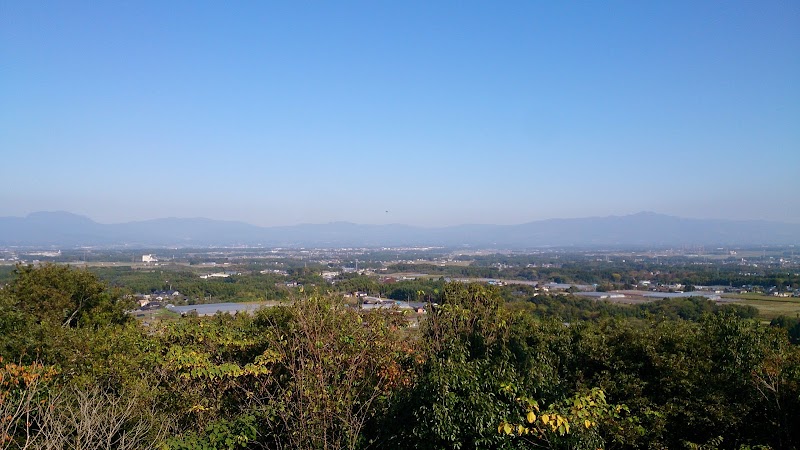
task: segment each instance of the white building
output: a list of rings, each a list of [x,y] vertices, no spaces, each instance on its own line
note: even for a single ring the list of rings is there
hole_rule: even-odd
[[[226,278],[230,276],[231,274],[223,272],[219,272],[215,273],[211,273],[203,275],[200,275],[201,280],[202,279],[217,278]]]
[[[147,263],[153,263],[158,261],[158,259],[152,254],[145,254],[147,255],[142,255],[142,262]]]

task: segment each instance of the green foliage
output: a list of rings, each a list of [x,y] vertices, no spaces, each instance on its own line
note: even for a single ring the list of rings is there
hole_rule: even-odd
[[[214,301],[239,301],[274,300],[286,298],[286,290],[276,287],[276,283],[287,281],[284,277],[273,274],[266,274],[254,273],[224,278],[214,278],[204,279],[200,278],[201,273],[176,266],[171,268],[155,269],[135,269],[128,267],[100,268],[94,268],[93,272],[110,285],[124,289],[129,293],[148,293],[171,288],[178,291],[193,302]]]
[[[15,270],[15,276],[0,293],[0,355],[12,360],[31,362],[37,360],[53,363],[65,362],[63,358],[69,349],[68,345],[76,335],[93,335],[92,330],[98,331],[131,323],[131,318],[124,312],[129,305],[115,292],[111,291],[89,271],[48,264],[39,267],[18,265]]]
[[[800,344],[800,317],[791,318],[784,315],[781,315],[770,322],[771,326],[780,328],[786,330],[787,333],[790,340],[793,344]]]
[[[707,314],[731,314],[741,318],[754,318],[758,316],[758,310],[752,306],[733,304],[725,304],[719,305],[714,302],[703,297],[667,298],[636,305],[626,305],[612,303],[606,300],[597,300],[575,295],[565,295],[538,295],[529,297],[529,302],[536,306],[530,308],[520,305],[510,305],[515,309],[525,309],[532,314],[541,317],[553,317],[569,322],[584,320],[594,320],[610,317],[624,317],[646,319],[654,317],[664,320],[684,320],[699,321]]]
[[[249,316],[245,314],[235,315],[219,314],[211,318],[187,318],[178,322],[164,325],[155,339],[154,351],[150,354],[154,365],[165,381],[161,402],[168,404],[175,413],[179,429],[199,433],[213,421],[233,419],[244,412],[242,387],[251,383],[255,377],[269,375],[272,358],[263,338]]]
[[[342,274],[335,281],[336,289],[342,292],[355,292],[357,291],[366,293],[369,295],[376,295],[382,292],[382,286],[372,277],[355,274]]]
[[[753,321],[742,320],[731,315],[707,315],[698,323],[678,321],[640,323],[620,320],[581,325],[576,331],[580,340],[576,344],[576,375],[593,384],[602,387],[610,397],[629,406],[633,415],[639,417],[647,433],[638,440],[640,445],[657,443],[668,448],[679,448],[684,440],[690,442],[706,442],[720,434],[731,444],[756,444],[792,441],[791,433],[782,424],[800,417],[794,397],[798,392],[794,381],[796,350],[788,347],[779,334]]]
[[[719,305],[703,297],[689,297],[687,298],[671,298],[659,300],[654,302],[637,305],[639,312],[638,316],[645,317],[649,314],[659,318],[676,319],[680,319],[698,321],[706,314],[725,314],[734,315],[740,318],[755,318],[758,314],[758,310],[751,306],[732,304],[727,304]]]
[[[605,444],[601,431],[601,426],[606,427],[613,426],[624,430],[622,423],[636,423],[635,419],[628,416],[629,410],[625,405],[610,405],[603,390],[598,388],[594,388],[586,392],[578,392],[570,398],[550,405],[547,409],[541,410],[537,401],[524,396],[515,398],[523,411],[516,411],[523,419],[518,423],[501,422],[498,426],[498,433],[523,442],[528,445],[539,447],[560,448],[601,448]],[[512,385],[506,385],[506,390],[510,393],[516,391]]]
[[[364,315],[345,306],[339,298],[320,294],[295,300],[292,306],[274,308],[269,315],[259,320],[264,323],[269,349],[274,355],[274,378],[260,379],[253,394],[260,414],[267,419],[266,426],[277,447],[298,448],[358,448],[362,441],[364,425],[380,410],[380,404],[390,397],[395,388],[410,382],[404,367],[409,349],[400,339],[399,329],[406,322],[391,311],[374,310]]]
[[[12,360],[20,360],[25,359],[31,361],[36,358],[23,358],[23,355],[35,354],[40,339],[37,332],[41,328],[32,315],[26,313],[17,307],[16,299],[10,295],[4,288],[0,293],[0,355]]]
[[[435,296],[438,303],[415,327],[398,311],[377,310],[367,313],[346,306],[339,296],[317,293],[250,314],[190,317],[146,328],[122,315],[120,298],[89,272],[59,266],[19,267],[7,288],[0,290],[0,354],[7,362],[0,370],[0,439],[9,446],[50,448],[42,441],[64,435],[60,445],[97,447],[98,438],[116,440],[115,448],[215,449],[260,448],[405,448],[426,449],[459,448],[503,449],[542,448],[799,448],[800,437],[800,349],[786,338],[798,322],[784,317],[767,326],[746,318],[749,313],[698,299],[670,299],[639,307],[626,307],[569,296],[537,296],[528,301],[505,303],[504,298],[525,298],[533,292],[458,283],[429,282],[397,283],[398,295]]]
[[[189,432],[183,435],[170,438],[166,441],[165,448],[171,450],[235,450],[241,448],[245,448],[257,438],[257,430],[256,417],[252,415],[243,415],[233,420],[221,419],[211,422],[200,432]]]
[[[95,325],[110,323],[123,323],[129,318],[124,313],[125,305],[118,297],[112,296],[103,283],[92,273],[84,270],[73,269],[68,266],[46,264],[38,267],[17,265],[14,278],[7,286],[8,294],[12,299],[15,307],[34,318],[38,323],[57,324],[62,326]]]
[[[375,439],[385,445],[414,448],[494,448],[503,443],[503,437],[497,433],[497,424],[506,418],[514,406],[512,400],[503,395],[503,386],[509,383],[516,383],[521,374],[517,371],[505,346],[509,329],[508,319],[496,290],[478,284],[446,284],[442,297],[442,305],[432,311],[423,331],[423,340],[427,345],[417,368],[417,381],[397,399],[390,414],[391,419],[380,428],[387,432]]]
[[[625,305],[614,304],[604,300],[597,300],[584,297],[568,295],[538,295],[529,297],[532,308],[526,309],[530,313],[539,317],[556,318],[568,322],[573,322],[581,320],[593,320],[603,317],[616,316],[631,317],[637,314],[636,309]],[[512,308],[525,309],[520,305],[511,305]]]
[[[437,293],[443,291],[445,284],[444,280],[409,280],[407,281],[401,281],[387,286],[386,296],[391,299],[406,301],[437,301]]]

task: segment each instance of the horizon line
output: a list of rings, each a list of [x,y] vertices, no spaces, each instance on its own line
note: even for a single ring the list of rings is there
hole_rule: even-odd
[[[791,225],[800,225],[800,222],[781,221],[756,218],[744,219],[716,218],[703,218],[679,216],[651,211],[642,211],[626,214],[616,214],[573,217],[554,217],[509,224],[487,223],[459,223],[448,225],[415,225],[397,222],[387,223],[361,223],[339,220],[335,220],[324,222],[303,222],[281,225],[260,225],[242,220],[232,219],[220,219],[201,216],[187,217],[170,216],[145,219],[137,219],[115,222],[101,222],[87,215],[64,210],[43,210],[31,212],[23,216],[0,216],[1,218],[27,219],[40,214],[62,214],[85,219],[100,225],[119,225],[166,220],[202,220],[206,221],[236,223],[259,228],[278,228],[304,226],[318,226],[340,224],[360,226],[398,226],[427,229],[437,229],[468,226],[506,226],[510,227],[549,221],[560,221],[623,218],[637,216],[658,216],[666,218],[694,221],[714,221],[744,223],[749,222],[756,222]]]

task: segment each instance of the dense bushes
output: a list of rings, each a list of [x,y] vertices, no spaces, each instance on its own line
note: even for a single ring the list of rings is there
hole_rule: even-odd
[[[788,334],[790,341],[794,344],[800,344],[800,317],[792,318],[782,315],[772,320],[770,324],[773,326],[785,329]]]
[[[781,328],[767,326],[696,299],[656,303],[624,317],[605,305],[585,314],[582,304],[560,296],[506,308],[497,289],[479,285],[445,284],[437,294],[439,305],[414,329],[399,311],[372,311],[368,315],[346,307],[337,296],[315,294],[297,299],[289,306],[264,309],[253,315],[188,318],[145,328],[118,315],[118,300],[84,272],[45,267],[20,269],[10,286],[0,291],[0,353],[0,448],[131,448],[214,449],[273,448],[342,449],[387,448],[410,449],[471,448],[487,449],[546,448],[751,448],[761,445],[776,449],[800,446],[800,354]]]

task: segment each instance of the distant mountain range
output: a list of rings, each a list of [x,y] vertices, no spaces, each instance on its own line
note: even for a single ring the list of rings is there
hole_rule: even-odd
[[[115,224],[100,224],[86,217],[64,212],[37,212],[24,217],[0,217],[0,246],[42,246],[67,248],[76,246],[187,247],[258,245],[273,247],[303,246],[312,247],[431,246],[464,246],[485,248],[588,247],[652,247],[690,245],[783,245],[800,243],[800,225],[776,222],[687,219],[647,212],[624,216],[542,220],[518,225],[465,225],[431,228],[402,225],[361,225],[343,222],[272,227],[261,227],[239,222],[192,218],[170,218]]]

